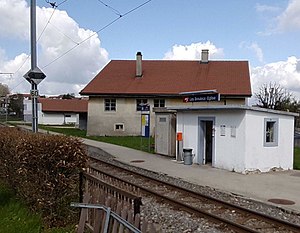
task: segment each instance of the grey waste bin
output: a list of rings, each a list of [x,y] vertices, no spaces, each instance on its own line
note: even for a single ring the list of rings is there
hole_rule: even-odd
[[[183,148],[183,153],[184,165],[192,165],[193,163],[193,157],[192,150],[194,149],[188,148]]]

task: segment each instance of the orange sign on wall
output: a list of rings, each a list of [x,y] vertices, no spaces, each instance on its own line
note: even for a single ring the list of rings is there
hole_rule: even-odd
[[[182,132],[177,132],[177,141],[182,141],[183,140],[182,136]]]

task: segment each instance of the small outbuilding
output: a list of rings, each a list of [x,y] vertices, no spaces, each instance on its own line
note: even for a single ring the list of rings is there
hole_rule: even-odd
[[[77,127],[81,129],[86,130],[87,124],[87,116],[88,100],[86,99],[72,98],[74,99],[38,98],[38,120],[40,124],[51,125],[64,125],[73,124]],[[24,121],[28,122],[32,121],[32,103],[30,99],[28,99],[23,101],[24,107]]]
[[[275,169],[282,169],[284,170],[293,169],[293,147],[294,117],[299,114],[288,112],[278,111],[267,109],[242,105],[223,105],[219,106],[170,107],[168,109],[177,111],[177,116],[176,133],[182,136],[182,147],[192,149],[193,157],[193,163],[202,164],[208,164],[214,167],[242,173],[247,173],[255,171],[266,172]],[[182,152],[177,147],[177,160],[181,160]]]

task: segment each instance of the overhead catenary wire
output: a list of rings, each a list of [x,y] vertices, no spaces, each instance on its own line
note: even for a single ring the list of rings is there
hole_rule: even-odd
[[[38,38],[36,42],[38,42],[44,33],[47,27],[50,23],[50,21],[52,18],[56,9],[57,8],[54,8],[51,15],[48,20],[41,33]]]
[[[110,9],[117,15],[121,17],[123,15],[120,13],[121,12],[116,9],[107,4],[100,0],[98,0],[101,4]]]
[[[55,10],[56,9],[54,9],[46,24],[43,29],[37,40],[37,43],[41,38],[42,36],[50,22],[54,14]],[[18,72],[23,66],[29,58],[30,57],[30,53],[26,58],[24,62],[22,64],[14,73],[14,74]],[[66,0],[63,2],[68,1]],[[59,5],[61,5],[60,3]]]
[[[80,44],[74,40],[69,36],[67,35],[63,32],[57,27],[53,24],[51,22],[50,25],[56,29],[56,30],[67,38],[75,44]]]
[[[69,0],[65,0],[60,3],[56,5],[56,2],[45,1],[47,2],[45,3],[49,3],[52,6],[53,10],[51,15],[48,20],[41,33],[37,40],[37,42],[39,41],[46,29],[48,25],[49,25],[52,18],[57,8],[57,7],[61,5],[67,1]],[[51,24],[52,26],[54,25],[52,24]],[[65,36],[67,37],[66,34]],[[69,36],[68,38],[70,39]]]
[[[69,0],[64,0],[64,1],[60,3],[57,5],[56,6],[56,2],[52,3],[48,1],[45,2],[49,3],[52,7],[54,3],[55,7],[53,7],[53,11],[47,22],[47,23],[41,33],[41,34],[37,40],[37,42],[38,42],[46,29],[49,24],[61,34],[63,35],[75,44],[78,44],[78,42],[77,42],[63,32],[57,27],[52,23],[51,22],[52,16],[53,16],[55,11],[57,8],[58,7],[67,1]]]
[[[30,57],[30,53],[29,56],[28,54],[26,58],[20,67],[14,72],[12,76],[14,76],[24,65],[29,58]],[[24,79],[21,81],[15,86],[11,89],[11,91],[18,87],[20,85],[26,80]]]
[[[46,29],[50,23],[51,20],[54,14],[57,7],[61,5],[67,1],[69,0],[65,0],[60,3],[56,5],[56,2],[54,3],[55,7],[53,7],[53,9],[52,13],[43,29],[36,42],[38,42],[40,40]],[[12,75],[12,77],[17,73],[18,73],[21,68],[22,68],[29,58],[31,54],[29,53],[24,61],[21,65]],[[11,91],[13,90],[20,85],[26,80],[24,79],[15,86],[11,89]],[[53,5],[48,1],[45,2],[50,3],[48,4]],[[75,44],[77,42],[75,42],[71,39]],[[51,24],[52,26],[54,25],[52,24]],[[65,36],[67,37],[66,34]],[[70,39],[69,36],[68,38]]]
[[[136,10],[142,7],[152,1],[153,0],[148,0],[143,3],[132,9],[123,14],[119,15],[119,17],[113,20],[112,21],[101,28],[94,33],[89,36],[85,39],[80,42],[53,60],[49,63],[42,67],[43,68],[45,68],[56,62],[56,61],[60,59],[82,44],[87,41],[91,38],[96,35],[100,32],[104,30],[119,20],[123,17],[124,17]]]
[[[89,36],[85,39],[78,43],[73,40],[72,40],[75,44],[74,46],[56,58],[46,65],[41,68],[45,68],[51,65],[69,53],[73,50],[78,47],[82,44],[87,41],[91,38],[107,28],[122,18],[126,16],[140,8],[152,1],[153,0],[148,0],[143,3],[137,6],[123,14],[118,14],[119,17],[113,20],[112,21],[101,28],[94,33]],[[50,24],[51,17],[52,18],[55,11],[55,7],[47,23],[42,31],[42,32],[38,39],[39,40],[49,24]],[[29,58],[30,56],[30,54],[29,54],[20,67],[14,72],[13,76],[21,69]],[[20,85],[26,80],[24,78],[23,80],[11,89],[12,90],[19,86]],[[67,1],[69,0],[65,0],[60,3],[56,5],[56,8]]]
[[[69,0],[65,0],[61,2],[62,3],[57,4],[57,8],[58,7],[63,4],[67,1]]]
[[[61,5],[67,1],[69,0],[65,0],[58,4],[55,3],[57,2],[50,2],[49,0],[45,0],[46,2],[46,3],[50,4],[52,8],[56,8]]]

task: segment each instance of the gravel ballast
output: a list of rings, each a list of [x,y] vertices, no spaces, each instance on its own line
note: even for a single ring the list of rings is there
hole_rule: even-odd
[[[102,160],[104,160],[124,168],[173,184],[204,194],[211,196],[218,199],[256,211],[296,224],[300,225],[300,213],[295,212],[257,201],[238,195],[217,190],[211,187],[194,184],[187,182],[183,180],[167,176],[166,174],[157,173],[126,164],[120,162],[114,159],[115,158],[98,148],[88,147],[89,154]],[[148,196],[142,198],[143,205],[141,208],[141,215],[147,218],[147,220],[157,224],[160,226],[162,232],[232,232],[232,231],[212,222],[202,218],[190,215],[190,214],[183,211],[173,209],[172,207],[165,203],[161,203]]]

